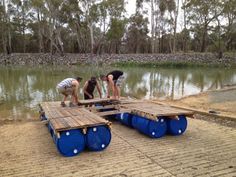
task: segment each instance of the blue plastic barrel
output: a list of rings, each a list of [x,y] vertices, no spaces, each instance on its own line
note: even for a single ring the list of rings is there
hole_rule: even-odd
[[[164,117],[160,117],[156,120],[158,121],[150,120],[149,122],[148,131],[148,135],[153,138],[159,138],[165,135],[167,131],[167,126],[166,119]]]
[[[46,113],[41,114],[40,117],[41,121],[47,120],[47,118],[45,114]]]
[[[120,121],[121,116],[120,112],[119,114],[116,114],[115,117],[116,120]]]
[[[148,119],[140,116],[135,115],[132,119],[132,123],[133,127],[137,129],[139,131],[149,136],[150,137],[155,138],[159,138],[165,135],[167,130],[167,127],[165,118],[163,117],[158,118],[157,121],[151,120]]]
[[[133,124],[134,128],[135,128],[139,131],[145,134],[148,134],[148,130],[149,120],[145,118],[140,116],[134,115],[135,121],[133,122],[134,126]]]
[[[136,129],[137,129],[137,116],[133,115],[132,117],[131,124],[132,122],[132,127]]]
[[[187,120],[185,116],[184,115],[180,115],[179,117],[178,115],[179,120],[173,119],[167,119],[167,132],[172,135],[180,135],[184,133],[187,127]]]
[[[53,141],[56,145],[57,138],[56,134],[53,133],[52,137],[53,139]]]
[[[49,121],[48,125],[48,129],[50,133],[50,134],[53,138],[54,131],[53,133],[53,129]]]
[[[101,108],[104,107],[100,104],[99,103],[95,103],[95,107],[97,108]]]
[[[132,127],[132,119],[133,115],[128,113],[120,113],[122,114],[117,114],[116,117],[121,123],[130,127]]]
[[[85,147],[85,137],[81,130],[77,129],[73,129],[75,130],[69,130],[60,132],[60,138],[57,138],[54,134],[54,137],[56,141],[56,145],[59,152],[63,155],[67,157],[75,156],[76,155],[83,151]]]
[[[98,126],[94,127],[88,128],[86,136],[86,145],[89,150],[94,151],[100,151],[105,149],[109,144],[111,140],[111,134],[110,129],[106,126]]]

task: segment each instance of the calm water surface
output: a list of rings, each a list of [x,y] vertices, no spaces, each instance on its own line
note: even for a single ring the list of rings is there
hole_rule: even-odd
[[[127,96],[137,98],[150,99],[176,99],[185,96],[202,92],[211,89],[219,89],[227,85],[231,85],[236,84],[236,69],[208,68],[187,68],[182,69],[168,68],[148,68],[136,67],[114,68],[104,68],[85,66],[76,66],[72,67],[0,67],[0,119],[31,119],[37,117],[37,104],[43,101],[59,101],[62,97],[57,92],[55,88],[57,83],[63,79],[69,77],[82,76],[83,78],[82,85],[92,74],[98,76],[99,74],[106,73],[113,69],[122,69],[127,75],[126,79],[122,86],[122,96]],[[82,88],[80,88],[80,99],[82,99]],[[103,94],[105,94],[104,89],[103,90]]]

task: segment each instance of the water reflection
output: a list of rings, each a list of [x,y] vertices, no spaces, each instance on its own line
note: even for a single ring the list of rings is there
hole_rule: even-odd
[[[82,67],[75,67],[67,68],[63,67],[45,68],[11,67],[0,67],[0,119],[16,119],[31,118],[37,115],[36,108],[37,104],[43,101],[49,101],[60,100],[61,96],[56,91],[55,87],[58,82],[67,77],[74,77],[78,75],[84,78],[82,85],[92,75],[98,75],[107,71],[109,71],[114,68],[104,68],[84,66]],[[118,68],[124,71],[128,75],[122,86],[122,95],[138,98],[143,98],[147,99],[151,98],[164,99],[174,99],[189,95],[194,94],[210,89],[218,89],[226,85],[236,84],[236,70],[231,69],[224,70],[219,68],[215,69],[205,68],[172,69],[156,68],[127,67],[125,68]],[[82,88],[80,91],[80,97],[82,100]],[[104,86],[103,89],[103,94],[104,93]]]

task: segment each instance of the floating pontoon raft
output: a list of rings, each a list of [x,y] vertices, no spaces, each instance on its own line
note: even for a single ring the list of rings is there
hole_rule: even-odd
[[[59,102],[44,102],[40,105],[41,119],[48,121],[48,128],[51,134],[59,152],[65,156],[73,156],[78,154],[86,148],[93,151],[100,151],[106,148],[109,144],[111,140],[111,135],[110,128],[111,122],[103,118],[109,118],[113,117],[120,121],[123,124],[136,129],[140,132],[145,134],[153,138],[159,138],[167,134],[176,135],[180,135],[184,133],[187,127],[187,121],[186,117],[192,117],[194,113],[193,112],[164,105],[157,104],[145,101],[130,100],[124,99],[120,100],[104,99],[94,99],[90,100],[81,100],[78,107],[61,107]]]

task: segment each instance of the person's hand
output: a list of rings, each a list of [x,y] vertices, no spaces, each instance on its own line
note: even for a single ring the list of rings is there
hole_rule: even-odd
[[[118,97],[116,96],[112,96],[111,99],[118,100]]]
[[[88,98],[93,99],[93,96],[91,95],[88,96],[90,97]]]

